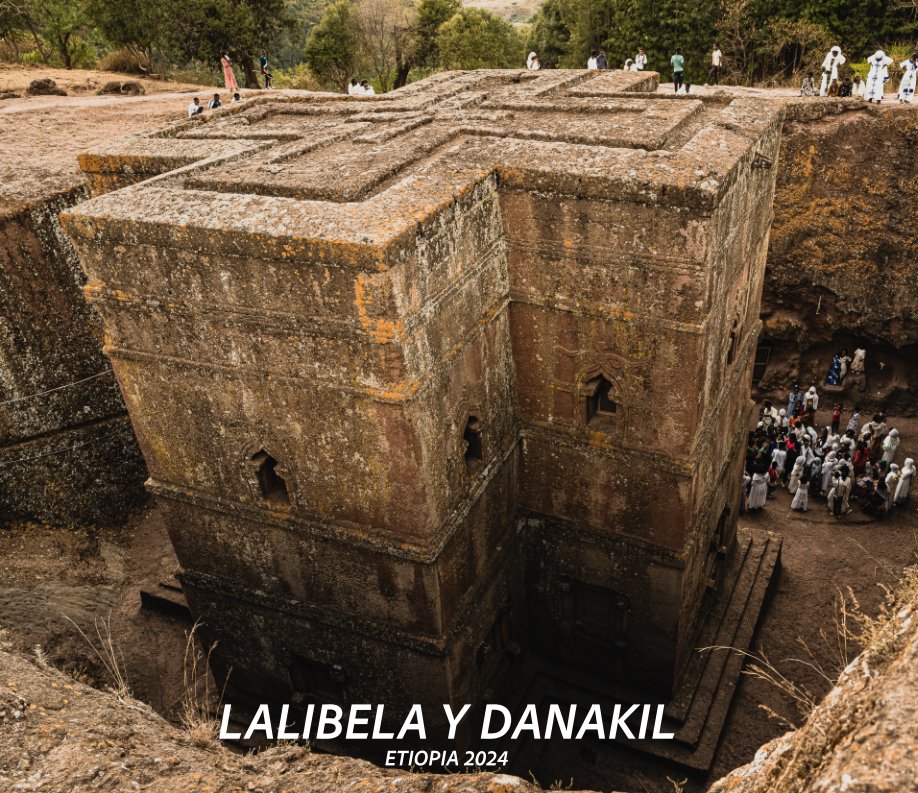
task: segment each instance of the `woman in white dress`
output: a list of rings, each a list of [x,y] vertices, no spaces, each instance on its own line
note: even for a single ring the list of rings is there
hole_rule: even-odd
[[[806,479],[804,467],[801,467],[797,485],[794,492],[794,497],[791,504],[791,509],[795,511],[806,512],[808,506],[809,482],[803,480]],[[792,473],[792,480],[797,471],[795,463],[795,469]],[[798,458],[798,462],[802,459],[803,458]]]
[[[823,462],[821,469],[822,480],[821,485],[821,492],[824,494],[829,492],[832,483],[832,479],[835,469],[837,454],[835,451],[830,451],[826,456]]]
[[[792,495],[796,493],[800,486],[800,482],[806,461],[804,455],[799,455],[796,460],[788,480],[787,489]]]
[[[753,473],[752,477],[748,503],[748,508],[750,512],[757,512],[762,510],[765,506],[767,498],[767,492],[768,476],[767,471]]]

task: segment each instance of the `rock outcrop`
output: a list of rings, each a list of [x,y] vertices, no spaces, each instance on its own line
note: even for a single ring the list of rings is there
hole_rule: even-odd
[[[910,567],[898,597],[873,627],[871,644],[843,671],[836,686],[797,731],[789,732],[761,748],[752,763],[738,769],[714,784],[709,793],[765,793],[770,790],[785,793],[885,793],[903,793],[918,790],[915,758],[918,751],[918,697],[918,570]]]
[[[918,236],[915,229],[914,184],[918,166],[918,114],[912,106],[878,108],[849,100],[789,104],[783,136],[762,310],[764,330],[758,358],[761,395],[786,395],[787,387],[798,378],[804,388],[814,383],[821,388],[835,351],[863,346],[868,350],[866,378],[848,378],[841,389],[829,389],[829,398],[870,406],[884,405],[898,413],[915,411],[910,395],[918,385],[918,297],[913,270],[918,254]]]
[[[189,734],[170,725],[141,702],[94,690],[55,671],[0,649],[0,790],[38,790],[56,793],[141,790],[159,793],[178,793],[182,791],[256,791],[263,793],[297,790],[312,793],[358,791],[365,793],[535,793],[541,789],[516,777],[498,774],[436,776],[381,769],[361,760],[311,753],[307,747],[281,746],[250,757],[232,752],[209,740],[193,740]]]

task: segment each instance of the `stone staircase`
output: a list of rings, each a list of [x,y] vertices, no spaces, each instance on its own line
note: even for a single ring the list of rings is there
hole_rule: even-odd
[[[782,538],[774,533],[750,528],[739,528],[737,534],[737,548],[724,572],[721,595],[701,626],[696,644],[698,651],[691,659],[675,694],[665,707],[662,731],[674,733],[674,740],[617,740],[618,748],[639,752],[693,771],[706,772],[711,766],[745,659],[742,652],[750,649],[761,613],[772,583],[779,568]],[[613,704],[652,703],[661,701],[658,696],[626,690],[612,682],[577,671],[576,683],[558,676],[556,668],[535,658],[527,658],[519,671],[514,691],[504,700],[541,703],[540,713],[551,703],[576,704],[585,709],[595,702],[610,710]],[[527,741],[517,747],[515,762],[523,767],[539,748]],[[602,753],[603,746],[597,742],[593,749]]]

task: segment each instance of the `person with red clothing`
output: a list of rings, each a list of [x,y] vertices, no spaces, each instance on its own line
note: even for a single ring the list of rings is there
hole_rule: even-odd
[[[842,408],[839,403],[835,403],[834,405],[831,424],[833,434],[838,434],[840,425]]]

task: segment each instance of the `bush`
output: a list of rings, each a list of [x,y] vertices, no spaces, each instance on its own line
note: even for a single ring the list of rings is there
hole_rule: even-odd
[[[280,88],[319,91],[324,90],[321,84],[311,72],[306,64],[302,63],[294,66],[288,69],[274,70],[273,87]]]
[[[113,51],[104,56],[97,66],[99,70],[132,74],[145,75],[149,73],[151,69],[149,59],[138,51],[128,48],[122,48]]]

